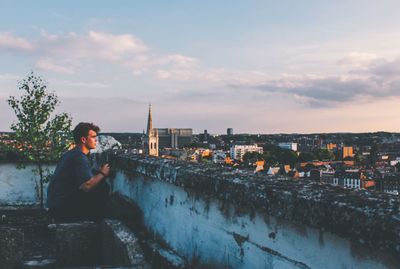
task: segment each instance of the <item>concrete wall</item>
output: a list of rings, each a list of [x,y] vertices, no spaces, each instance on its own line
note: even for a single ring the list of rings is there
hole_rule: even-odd
[[[326,193],[322,191],[326,186],[303,185],[290,182],[264,177],[263,180],[251,174],[227,169],[205,167],[197,165],[157,159],[145,159],[135,158],[117,158],[114,164],[119,170],[111,181],[113,192],[134,203],[142,210],[146,226],[161,238],[178,253],[194,264],[198,263],[217,268],[379,268],[400,268],[400,244],[398,230],[400,218],[395,214],[384,216],[385,212],[367,210],[369,203],[360,203],[363,194],[347,193],[353,200],[343,200],[347,192],[335,187]],[[375,240],[375,248],[367,240],[372,235],[362,235],[367,225],[372,234],[382,234],[380,241],[387,240],[385,232],[393,233],[398,236],[387,244],[388,248],[380,247],[381,242]],[[349,212],[347,208],[352,208],[359,212],[369,214],[367,220]],[[375,231],[385,226],[393,231]],[[354,231],[358,227],[359,234],[352,235],[348,231]],[[325,222],[332,218],[341,220],[331,223]],[[381,225],[376,225],[377,219],[381,219]],[[369,199],[377,199],[371,193]],[[302,205],[298,200],[301,193]],[[387,197],[392,203],[399,203]]]
[[[39,178],[31,170],[35,168],[31,165],[27,165],[25,169],[17,169],[16,164],[6,163],[0,163],[0,205],[16,205],[35,204],[39,204],[36,186],[36,181],[39,182]],[[49,166],[49,170],[54,170],[54,166]],[[46,191],[44,194],[46,195]]]
[[[112,191],[138,206],[142,212],[147,228],[159,237],[191,264],[204,264],[207,268],[279,268],[400,268],[400,218],[398,197],[380,193],[348,190],[315,183],[295,182],[282,178],[275,178],[234,169],[153,158],[144,158],[136,156],[119,156],[109,158],[116,175],[110,181]],[[0,164],[0,204],[34,204],[38,202],[35,190],[35,178],[31,171],[32,167],[19,171],[13,164]]]

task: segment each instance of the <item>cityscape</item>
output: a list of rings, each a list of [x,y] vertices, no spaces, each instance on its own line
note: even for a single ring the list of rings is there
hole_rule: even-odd
[[[211,135],[205,130],[200,134],[193,134],[192,128],[153,128],[153,119],[151,107],[149,105],[147,131],[142,133],[103,133],[115,138],[118,144],[114,149],[132,153],[213,165],[230,166],[270,176],[285,177],[291,180],[307,180],[354,189],[366,189],[378,191],[395,195],[399,195],[400,187],[400,133],[381,132],[371,133],[340,133],[306,134],[234,134],[233,128],[227,128],[226,134]],[[4,145],[11,144],[13,133],[2,132],[0,136],[3,147],[0,151],[0,160],[7,161],[17,160],[18,156],[8,151]]]

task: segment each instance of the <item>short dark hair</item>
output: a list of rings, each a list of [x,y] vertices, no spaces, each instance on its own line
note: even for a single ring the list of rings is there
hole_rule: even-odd
[[[74,140],[77,145],[81,144],[81,137],[87,137],[90,130],[92,130],[96,132],[97,134],[100,130],[100,128],[92,123],[85,122],[81,122],[74,128],[73,133]]]

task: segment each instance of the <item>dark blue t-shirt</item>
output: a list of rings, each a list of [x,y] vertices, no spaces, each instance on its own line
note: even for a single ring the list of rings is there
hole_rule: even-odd
[[[57,208],[74,208],[80,204],[82,192],[79,187],[93,176],[89,159],[77,146],[63,155],[58,163],[53,176],[48,186],[47,203],[48,208],[52,209]]]

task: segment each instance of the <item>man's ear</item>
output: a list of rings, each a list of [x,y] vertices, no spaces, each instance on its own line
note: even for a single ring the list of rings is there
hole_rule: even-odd
[[[81,137],[80,139],[82,144],[85,144],[87,140],[86,137]]]

